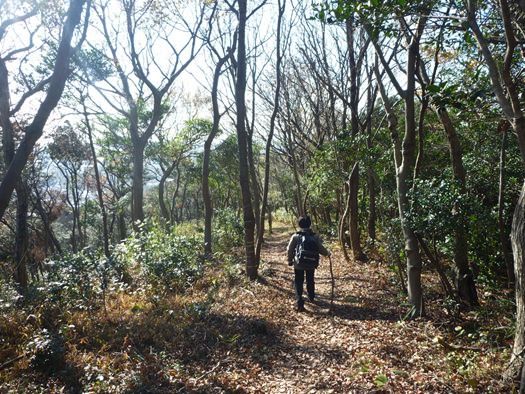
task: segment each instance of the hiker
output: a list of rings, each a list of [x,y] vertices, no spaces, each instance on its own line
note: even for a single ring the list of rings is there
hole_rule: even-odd
[[[315,292],[314,273],[319,264],[319,255],[330,256],[330,252],[323,245],[319,236],[312,231],[311,226],[311,219],[307,216],[298,218],[298,225],[301,229],[292,236],[287,247],[288,265],[293,266],[295,275],[294,282],[297,302],[296,307],[297,311],[304,311],[304,301],[302,296],[304,279],[306,273],[306,283],[308,299],[313,303],[315,302]]]

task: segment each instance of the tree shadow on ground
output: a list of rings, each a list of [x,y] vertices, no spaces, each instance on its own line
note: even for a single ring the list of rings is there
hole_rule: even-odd
[[[194,392],[206,392],[187,387],[188,379],[200,375],[202,370],[209,370],[219,361],[223,361],[230,357],[237,360],[235,368],[248,369],[256,365],[262,369],[272,368],[265,356],[267,349],[282,346],[282,335],[280,329],[265,319],[248,316],[223,313],[195,308],[195,312],[170,313],[171,311],[152,306],[126,322],[108,321],[101,325],[86,327],[80,336],[87,342],[75,345],[76,349],[110,358],[115,354],[127,354],[127,358],[132,360],[133,368],[133,377],[128,384],[129,392],[151,393]],[[173,371],[178,369],[183,371],[178,378]],[[224,386],[223,390],[231,392],[231,388]]]
[[[262,270],[262,274],[261,278],[270,277],[278,277],[284,279],[293,278],[293,270],[290,266],[290,270],[282,269],[278,269],[274,267],[267,267]],[[366,283],[370,280],[351,275],[347,275],[343,276],[334,276],[334,281],[349,281],[362,282]],[[316,283],[328,282],[333,279],[329,276],[316,276]]]
[[[352,302],[345,302],[349,297],[334,297],[334,303],[331,309],[330,299],[325,296],[318,296],[316,303],[317,308],[310,310],[309,309],[305,312],[321,316],[336,316],[342,319],[349,320],[370,320],[397,321],[400,317],[398,313],[392,309],[388,309],[376,299],[369,297],[352,297]],[[263,277],[259,277],[258,282],[266,286],[273,288],[291,300],[295,300],[295,293],[293,287],[293,281],[290,277],[290,287],[286,288],[278,284]]]

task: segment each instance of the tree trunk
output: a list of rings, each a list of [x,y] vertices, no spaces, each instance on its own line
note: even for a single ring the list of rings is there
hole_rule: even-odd
[[[273,233],[273,229],[272,224],[273,226],[272,208],[271,204],[268,204],[268,231],[270,235]]]
[[[118,230],[119,237],[119,241],[121,241],[127,238],[127,229],[126,224],[125,213],[123,209],[121,208],[116,208],[119,210],[117,214]]]
[[[349,180],[349,225],[350,243],[354,260],[362,261],[367,259],[363,252],[361,246],[359,230],[358,211],[359,174],[359,164],[357,161],[352,168]]]
[[[159,205],[161,216],[164,220],[165,224],[168,224],[170,221],[170,213],[167,207],[165,200],[165,184],[167,180],[174,170],[178,165],[178,161],[174,161],[163,174],[159,182],[158,196],[159,200]]]
[[[374,70],[383,102],[388,115],[389,128],[394,147],[394,159],[396,170],[396,186],[398,197],[398,207],[400,221],[405,242],[406,262],[407,260],[408,294],[409,300],[412,305],[410,317],[419,317],[424,315],[423,292],[421,282],[422,263],[417,238],[407,221],[405,213],[409,210],[409,202],[408,197],[409,183],[412,179],[415,159],[415,135],[416,131],[415,116],[415,77],[417,53],[420,34],[424,25],[424,20],[420,19],[418,26],[419,33],[414,36],[408,48],[407,65],[406,75],[407,79],[406,90],[397,89],[403,97],[405,105],[405,132],[401,148],[398,140],[397,127],[397,118],[390,104],[388,96],[381,81],[381,77],[377,68]],[[376,42],[372,41],[382,62],[384,58]],[[388,73],[392,74],[391,70],[387,69],[388,65],[383,63]],[[396,82],[395,77],[391,76],[391,82]]]
[[[66,81],[69,75],[69,61],[72,53],[71,42],[76,27],[80,22],[84,1],[82,0],[71,0],[67,14],[67,18],[63,28],[61,39],[57,50],[55,64],[46,96],[40,105],[33,120],[25,130],[25,135],[20,144],[0,184],[0,219],[2,219],[7,208],[12,194],[36,142],[41,136],[45,125],[51,113],[58,103],[62,95]]]
[[[60,244],[56,237],[49,221],[48,214],[45,210],[42,204],[42,199],[39,193],[38,188],[34,187],[35,196],[35,200],[33,203],[39,214],[42,221],[47,238],[52,247],[52,252],[57,252],[62,255],[62,249]]]
[[[143,200],[144,182],[143,178],[144,170],[144,150],[145,146],[140,142],[133,142],[133,168],[132,191],[132,210],[131,208],[133,226],[136,230],[139,224],[144,221]]]
[[[360,130],[359,119],[359,111],[358,107],[359,99],[359,91],[358,80],[359,72],[355,57],[354,38],[354,19],[351,17],[346,20],[346,30],[348,53],[350,73],[350,101],[351,123],[351,133],[354,137],[358,135]],[[352,250],[352,254],[355,260],[365,260],[366,258],[362,250],[360,240],[359,223],[358,219],[359,211],[358,199],[359,187],[359,163],[355,161],[349,179],[349,202],[348,206],[349,212],[349,225],[350,243]]]
[[[505,262],[507,277],[507,283],[509,288],[513,287],[515,282],[514,267],[511,251],[509,247],[509,238],[506,232],[504,213],[505,187],[505,176],[506,154],[507,134],[507,130],[503,129],[502,133],[499,168],[499,177],[498,200],[498,223],[499,233],[501,252]]]
[[[101,212],[102,218],[103,242],[105,256],[109,259],[111,255],[109,247],[109,238],[108,223],[107,214],[104,202],[104,199],[97,157],[94,143],[92,130],[87,111],[86,107],[84,102],[82,102],[84,109],[84,117],[86,128],[88,135],[89,143],[93,162],[93,166],[95,177],[98,201]]]
[[[187,178],[184,182],[183,189],[179,211],[175,221],[176,223],[180,223],[184,221],[184,210],[186,206],[186,202],[187,190],[189,181]]]
[[[263,188],[261,207],[258,218],[259,225],[258,226],[257,240],[255,253],[257,262],[260,261],[261,248],[264,241],[264,227],[266,212],[268,209],[269,217],[270,234],[271,232],[271,211],[268,202],[270,171],[270,156],[273,137],[275,129],[275,123],[279,108],[279,100],[281,85],[281,64],[282,60],[281,49],[281,28],[282,20],[285,8],[285,4],[281,4],[281,0],[278,0],[278,4],[279,10],[277,23],[276,52],[276,86],[274,94],[273,108],[270,120],[270,125],[265,148],[265,162]]]
[[[15,249],[15,255],[14,253],[16,267],[15,280],[23,294],[27,291],[28,283],[27,265],[28,257],[28,227],[27,218],[29,205],[28,202],[28,191],[27,186],[23,180],[20,180],[17,185],[16,189],[17,201],[16,224]]]
[[[247,154],[249,169],[250,183],[251,187],[250,188],[252,196],[252,205],[254,213],[255,221],[255,234],[257,234],[261,231],[259,229],[260,223],[258,223],[260,217],[261,195],[261,191],[259,185],[258,175],[257,173],[253,151],[253,138],[251,134],[253,131],[250,133],[248,133],[247,144]],[[256,261],[259,262],[259,257],[256,252]]]
[[[215,67],[211,93],[211,97],[213,113],[213,118],[212,129],[204,144],[202,175],[202,195],[204,207],[204,251],[206,256],[210,257],[213,251],[212,244],[212,229],[213,209],[209,184],[211,145],[219,130],[220,114],[218,99],[218,84],[222,68],[232,53],[232,48],[224,56],[219,59]]]
[[[516,328],[510,366],[507,372],[509,376],[517,381],[520,381],[520,375],[524,369],[525,346],[525,183],[524,181],[519,199],[514,211],[511,235],[511,239],[514,258],[514,269],[516,284],[515,288],[516,292],[516,305],[517,309],[516,318]],[[525,389],[522,385],[520,393]]]
[[[77,231],[78,235],[77,240],[78,250],[83,249],[84,245],[84,240],[82,228],[81,217],[81,205],[79,189],[78,184],[78,172],[75,170],[72,177],[72,185],[71,189],[73,198],[73,213],[76,218],[75,222],[77,227]]]
[[[339,227],[338,229],[340,245],[344,255],[346,262],[350,261],[346,246],[346,233],[345,231],[347,223],[346,224],[350,209],[350,194],[348,191],[348,187],[345,183],[345,188],[348,194],[348,196],[346,200],[346,204],[344,208],[344,211],[340,218]]]
[[[369,194],[369,210],[367,230],[368,230],[368,237],[372,244],[373,245],[376,239],[376,220],[377,216],[376,209],[376,198],[375,181],[374,172],[372,168],[368,168],[367,171],[368,182]]]
[[[453,248],[454,258],[454,262],[456,266],[456,281],[458,293],[460,301],[471,307],[479,305],[478,297],[473,275],[468,262],[468,246],[466,236],[466,219],[464,213],[460,211],[459,223],[454,232],[454,244]],[[466,175],[462,160],[462,151],[459,139],[453,124],[446,109],[441,108],[436,111],[442,123],[448,139],[450,156],[454,178],[459,186],[461,195],[466,193]]]
[[[408,191],[414,165],[415,143],[415,134],[416,130],[415,119],[415,107],[414,103],[415,89],[415,69],[417,42],[412,42],[409,47],[408,51],[407,72],[407,85],[405,97],[405,134],[402,145],[402,160],[401,165],[397,170],[397,183],[399,214],[405,241],[405,249],[407,261],[408,291],[409,299],[413,307],[411,314],[412,317],[419,317],[424,315],[423,293],[421,282],[422,263],[417,239],[412,229],[408,223],[405,214],[409,209]]]
[[[247,152],[248,152],[246,127],[245,123],[246,115],[245,93],[246,87],[246,57],[245,34],[247,14],[247,0],[238,0],[238,16],[239,20],[238,31],[237,70],[237,77],[235,83],[235,98],[237,110],[236,117],[236,127],[238,143],[239,159],[239,179],[241,188],[243,211],[244,233],[244,242],[246,257],[246,274],[250,279],[255,280],[258,275],[258,266],[255,255],[254,238],[255,221],[252,203],[252,198],[250,190],[250,179]]]
[[[209,182],[211,145],[215,135],[214,131],[216,122],[215,119],[216,114],[214,110],[213,129],[204,144],[202,177],[202,191],[204,207],[204,252],[207,257],[212,256],[212,226],[213,212]]]
[[[15,269],[14,280],[18,284],[19,290],[23,295],[26,292],[28,284],[27,266],[26,262],[28,238],[27,220],[28,206],[28,195],[27,186],[22,178],[17,182],[15,187],[17,199],[16,221],[14,255]],[[15,138],[13,126],[10,119],[10,97],[8,75],[8,71],[4,60],[0,58],[0,123],[3,133],[2,138],[3,152],[5,167],[8,168],[12,161],[15,154]]]

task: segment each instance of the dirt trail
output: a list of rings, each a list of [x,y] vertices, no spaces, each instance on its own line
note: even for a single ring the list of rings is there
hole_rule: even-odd
[[[305,304],[307,311],[302,313],[294,311],[294,295],[292,285],[292,268],[287,266],[285,251],[290,234],[290,229],[278,228],[273,236],[267,239],[263,252],[263,263],[260,271],[261,281],[232,287],[221,293],[222,302],[217,303],[212,312],[222,322],[230,322],[224,333],[224,346],[215,347],[209,355],[211,368],[202,372],[206,391],[278,393],[306,393],[325,392],[329,393],[368,392],[456,392],[479,391],[478,382],[468,382],[451,362],[442,345],[434,339],[440,334],[430,319],[404,323],[401,317],[407,306],[399,306],[403,300],[393,282],[393,274],[384,266],[377,262],[359,263],[346,263],[339,249],[333,248],[333,264],[336,286],[334,309],[329,311],[331,284],[328,259],[322,258],[320,267],[316,272],[316,290],[321,305]]]

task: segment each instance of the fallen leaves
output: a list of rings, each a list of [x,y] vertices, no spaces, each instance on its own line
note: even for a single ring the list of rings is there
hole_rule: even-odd
[[[487,391],[500,392],[506,389],[499,381],[509,355],[505,346],[508,318],[503,315],[493,317],[483,311],[469,314],[461,321],[449,321],[438,302],[427,304],[429,318],[402,322],[404,298],[393,284],[392,274],[384,264],[373,262],[362,264],[347,263],[340,252],[334,252],[333,265],[336,282],[334,306],[330,312],[331,284],[328,263],[323,261],[316,275],[317,304],[306,303],[306,313],[294,312],[293,270],[286,265],[285,249],[289,234],[281,230],[266,241],[263,251],[262,279],[256,283],[240,280],[234,285],[225,281],[214,294],[212,303],[204,285],[191,294],[163,300],[154,304],[148,301],[145,295],[119,294],[108,300],[108,315],[91,316],[84,312],[69,317],[75,328],[67,331],[68,363],[78,370],[78,383],[86,392],[150,391],[156,392],[304,393],[393,392],[413,393],[430,392],[474,392],[482,388]],[[20,363],[19,370],[1,375],[0,388],[17,386],[25,364]],[[49,391],[61,391],[61,382],[48,383]],[[26,382],[24,388],[43,391],[41,385]],[[482,317],[485,324],[493,319],[493,326],[478,330]],[[486,297],[498,301],[492,293]],[[17,356],[5,350],[4,355]],[[430,278],[425,284],[433,286]]]

